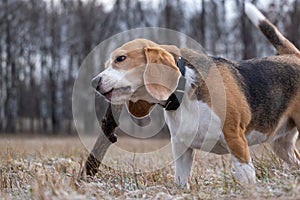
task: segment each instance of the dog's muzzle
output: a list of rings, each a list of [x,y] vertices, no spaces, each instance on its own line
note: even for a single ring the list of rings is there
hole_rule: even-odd
[[[101,84],[101,77],[99,76],[94,77],[91,81],[91,84],[94,89],[98,90],[100,88]]]
[[[104,91],[102,85],[102,78],[100,76],[96,76],[96,77],[92,79],[91,84],[92,86],[96,91],[97,92],[100,94],[105,96],[105,94],[110,92],[113,90],[108,91]]]

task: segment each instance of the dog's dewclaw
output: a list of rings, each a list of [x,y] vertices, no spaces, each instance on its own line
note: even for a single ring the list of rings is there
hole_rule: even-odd
[[[98,137],[96,142],[93,148],[88,157],[83,170],[82,175],[86,174],[92,176],[96,174],[104,156],[107,150],[111,144],[116,142],[117,141],[117,137],[114,133],[115,128],[119,126],[118,125],[117,123],[122,107],[120,106],[116,106],[112,107],[110,103],[107,109],[105,116],[102,119],[102,123],[101,127],[104,134],[101,133]]]

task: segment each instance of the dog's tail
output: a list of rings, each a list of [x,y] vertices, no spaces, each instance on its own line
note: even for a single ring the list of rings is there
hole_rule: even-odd
[[[265,36],[273,45],[277,50],[280,55],[285,54],[293,54],[300,58],[300,53],[298,49],[287,39],[282,35],[279,31],[262,13],[252,4],[247,2],[246,4],[245,2],[245,12],[248,17],[252,22],[252,23],[260,29]]]

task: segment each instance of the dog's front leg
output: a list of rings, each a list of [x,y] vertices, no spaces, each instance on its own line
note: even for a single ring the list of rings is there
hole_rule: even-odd
[[[174,180],[175,178],[175,183],[180,186],[186,186],[187,184],[188,178],[190,175],[192,165],[193,161],[193,149],[192,149],[188,147],[182,142],[172,139],[172,149],[173,155],[175,162],[175,173]]]

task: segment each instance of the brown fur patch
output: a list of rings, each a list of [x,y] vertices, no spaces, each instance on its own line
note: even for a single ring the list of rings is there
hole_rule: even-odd
[[[290,106],[287,112],[288,115],[292,118],[296,125],[299,131],[300,129],[300,88],[297,94],[292,101]]]
[[[142,100],[139,100],[136,102],[129,101],[127,104],[127,107],[129,111],[133,116],[137,118],[141,118],[147,116],[150,112],[154,105],[153,103],[150,103],[146,101]]]
[[[124,61],[120,62],[112,62],[112,66],[114,69],[123,70],[129,71],[130,70],[137,67],[141,67],[146,65],[146,58],[144,53],[144,49],[135,49],[125,53],[125,52],[121,55],[126,56],[126,59]],[[113,58],[114,61],[117,58]],[[118,53],[117,55],[119,55]]]
[[[194,70],[195,76],[194,84],[192,85],[192,89],[189,93],[189,95],[195,95],[197,99],[207,103],[216,114],[222,119],[224,136],[231,153],[242,162],[248,163],[250,160],[250,156],[248,148],[248,144],[245,136],[247,128],[251,119],[251,111],[246,98],[244,92],[233,75],[226,63],[222,62],[214,62],[209,56],[190,50],[185,49],[181,51],[187,61],[190,68]]]
[[[226,116],[223,129],[224,136],[228,146],[233,155],[237,158],[242,162],[248,163],[250,160],[250,156],[248,148],[248,144],[245,137],[246,129],[251,119],[251,112],[244,93],[238,85],[231,72],[225,67],[219,67],[218,68],[222,76],[225,87],[226,97]]]
[[[171,94],[175,91],[179,81],[181,74],[178,68],[175,63],[175,61],[173,57],[170,53],[163,49],[159,47],[153,47],[149,48],[145,48],[145,52],[147,60],[147,65],[144,74],[144,83],[147,90],[151,96],[158,100],[167,100]]]

